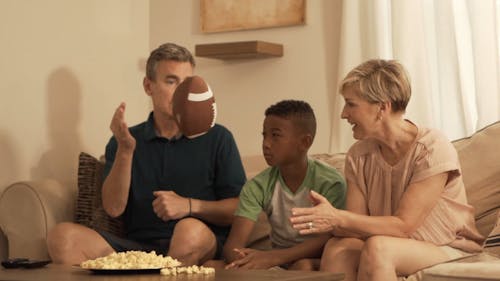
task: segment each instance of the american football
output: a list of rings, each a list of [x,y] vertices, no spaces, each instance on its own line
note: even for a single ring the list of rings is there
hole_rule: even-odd
[[[177,86],[173,96],[173,112],[181,132],[188,138],[194,138],[205,134],[208,130],[214,126],[216,118],[216,105],[214,96],[208,84],[200,76],[192,76],[185,79],[182,83]]]

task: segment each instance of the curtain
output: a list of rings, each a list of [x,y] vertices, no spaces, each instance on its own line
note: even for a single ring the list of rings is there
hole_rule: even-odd
[[[388,0],[343,0],[342,11],[339,58],[339,75],[337,85],[350,70],[366,60],[374,58],[389,59],[396,59],[404,65],[410,76],[412,85],[412,95],[407,110],[406,117],[421,126],[438,128],[446,134],[450,140],[468,136],[485,126],[500,119],[500,69],[498,17],[500,0],[416,0],[412,1]],[[330,152],[344,152],[354,143],[351,128],[340,116],[344,101],[336,90],[331,118],[332,124],[330,143]]]

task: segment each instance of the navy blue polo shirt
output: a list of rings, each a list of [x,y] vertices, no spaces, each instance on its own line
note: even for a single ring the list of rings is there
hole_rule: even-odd
[[[177,220],[165,222],[156,216],[153,210],[152,202],[155,198],[152,193],[158,190],[173,191],[181,196],[204,200],[213,201],[227,198],[238,197],[242,187],[246,180],[239,152],[233,137],[229,130],[222,126],[217,124],[205,134],[193,139],[182,137],[175,139],[168,139],[157,135],[154,127],[153,112],[151,112],[147,121],[128,129],[136,140],[136,146],[133,157],[130,192],[126,208],[123,216],[128,238],[143,241],[161,239],[171,239],[172,233]],[[103,175],[108,175],[114,161],[117,148],[116,138],[112,137],[106,147],[106,163]],[[207,223],[217,237],[224,242],[231,226],[223,227]]]

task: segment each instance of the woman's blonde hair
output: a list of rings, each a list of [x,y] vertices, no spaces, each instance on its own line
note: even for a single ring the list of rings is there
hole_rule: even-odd
[[[405,112],[406,108],[411,96],[411,87],[409,77],[403,66],[395,60],[372,59],[361,64],[349,72],[343,80],[339,89],[341,95],[347,87],[355,87],[360,97],[371,103],[381,103],[390,102],[392,107],[392,112]]]

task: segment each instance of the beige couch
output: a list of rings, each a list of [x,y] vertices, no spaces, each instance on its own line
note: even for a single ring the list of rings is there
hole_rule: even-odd
[[[8,257],[24,257],[42,259],[48,258],[45,242],[47,231],[57,223],[63,221],[73,221],[75,217],[75,200],[78,194],[53,180],[29,181],[15,183],[5,189],[0,198],[0,228],[8,239]],[[476,208],[476,220],[479,231],[487,237],[496,222],[496,213],[500,208],[500,122],[496,122],[470,137],[454,141],[461,161],[464,179],[470,204]],[[267,235],[269,228],[265,219],[261,217],[251,239],[251,246],[257,248],[264,248],[268,246]],[[267,166],[261,156],[243,157],[245,169],[249,179]],[[318,154],[312,156],[330,164],[343,173],[344,154]],[[101,183],[99,179],[88,179],[89,175],[82,175],[79,170],[79,182],[90,182],[97,186]],[[79,202],[79,208],[96,208],[98,200],[93,203]],[[90,215],[90,220],[100,217],[103,213]],[[96,171],[92,170],[89,177],[95,176]],[[102,173],[102,168],[96,170]],[[100,225],[88,223],[93,226]]]

